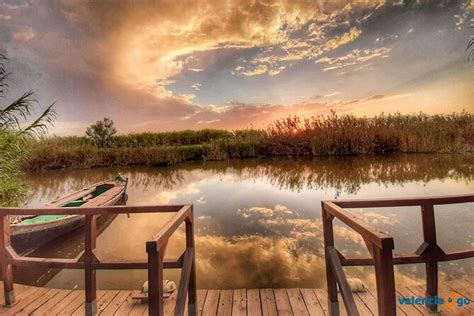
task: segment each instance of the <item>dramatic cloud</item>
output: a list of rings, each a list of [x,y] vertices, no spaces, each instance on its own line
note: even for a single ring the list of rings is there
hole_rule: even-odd
[[[453,106],[445,112],[473,107],[468,101],[469,94],[451,90],[462,86],[451,84],[460,76],[455,72],[445,72],[443,89],[434,89],[435,76],[424,76],[426,91],[432,91],[434,102],[410,88],[399,91],[398,87],[447,65],[466,73],[464,48],[470,36],[467,18],[473,1],[449,0],[442,5],[434,1],[419,1],[411,3],[396,1],[316,1],[308,0],[236,1],[140,1],[40,0],[32,2],[2,0],[0,4],[0,47],[10,58],[9,65],[16,85],[12,85],[11,97],[33,88],[42,102],[56,101],[59,114],[58,133],[81,133],[87,124],[101,116],[110,116],[118,123],[120,132],[210,127],[237,128],[265,125],[272,119],[289,114],[320,114],[332,109],[363,114],[393,111],[394,105],[383,103],[390,98],[384,98],[366,112],[350,100],[362,100],[374,95],[390,95],[411,94],[418,97],[405,101],[400,111],[424,111],[439,114],[443,99]],[[302,101],[317,95],[329,95],[337,90],[339,95],[308,104]],[[362,89],[358,83],[362,80],[366,83]]]
[[[377,58],[383,58],[388,57],[388,53],[389,53],[391,49],[382,47],[383,48],[366,49],[362,51],[358,49],[354,49],[353,51],[346,55],[334,58],[326,57],[317,60],[316,63],[321,63],[329,65],[322,69],[326,71],[338,69],[350,66],[358,65],[360,67],[368,61]]]
[[[18,41],[24,42],[28,42],[32,40],[36,35],[36,34],[31,27],[29,27],[24,30],[18,31],[13,33],[13,38]]]

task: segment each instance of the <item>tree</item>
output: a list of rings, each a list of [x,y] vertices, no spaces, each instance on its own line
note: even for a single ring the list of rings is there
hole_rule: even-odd
[[[26,145],[26,139],[44,134],[47,130],[48,126],[53,124],[56,114],[53,107],[54,103],[50,105],[39,115],[32,119],[32,109],[39,104],[33,97],[33,91],[28,91],[5,106],[0,106],[0,204],[12,205],[18,202],[23,195],[24,191],[24,186],[20,178],[22,173],[21,168],[22,161],[26,158],[27,154],[25,149]],[[7,70],[5,65],[6,57],[0,54],[0,99],[6,98],[8,91],[8,78],[10,74]]]
[[[113,137],[117,132],[113,121],[109,118],[105,118],[102,120],[100,120],[88,127],[86,131],[86,136],[93,141],[95,145],[102,148],[105,147],[109,147],[112,143]]]

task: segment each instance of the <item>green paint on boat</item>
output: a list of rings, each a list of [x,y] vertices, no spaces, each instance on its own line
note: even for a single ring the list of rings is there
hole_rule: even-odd
[[[61,206],[62,207],[78,207],[93,199],[107,191],[113,187],[105,186],[103,187],[96,188],[93,192],[89,193],[92,194],[92,197],[86,201],[82,200],[83,196],[78,198],[79,199],[73,200],[71,201],[66,204]]]
[[[33,224],[46,222],[59,219],[66,217],[66,215],[40,215],[42,216],[37,216],[32,218],[26,219],[21,222],[23,224]]]
[[[78,207],[93,199],[107,191],[111,189],[114,186],[100,186],[90,193],[92,197],[86,201],[82,200],[83,196],[77,199],[70,201],[66,204],[60,207]],[[42,215],[22,220],[21,223],[24,224],[33,224],[42,223],[64,218],[68,215]]]

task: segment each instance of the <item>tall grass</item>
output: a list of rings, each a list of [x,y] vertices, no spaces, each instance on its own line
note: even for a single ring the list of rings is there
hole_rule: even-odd
[[[297,117],[291,117],[277,121],[267,129],[267,134],[275,146],[268,147],[274,155],[282,154],[303,155],[310,153],[314,155],[348,155],[374,153],[401,152],[408,153],[459,152],[472,151],[474,143],[474,115],[464,112],[458,114],[444,115],[428,115],[421,113],[417,115],[382,115],[371,118],[359,118],[352,115],[339,116],[333,112],[331,115],[314,117],[309,119],[301,119]]]
[[[17,133],[6,131],[0,131],[0,206],[6,206],[15,205],[24,195],[24,184],[18,179],[22,174],[21,170],[22,164],[22,160],[25,154],[24,149],[24,138]]]
[[[360,118],[350,115],[339,116],[334,113],[328,116],[321,116],[309,118],[290,117],[276,121],[265,129],[259,130],[243,130],[231,132],[220,130],[209,130],[134,134],[115,136],[109,148],[98,148],[85,137],[55,137],[30,141],[31,157],[25,163],[24,168],[32,170],[58,168],[82,168],[117,165],[171,165],[186,161],[207,160],[224,160],[234,158],[246,158],[264,156],[311,156],[354,155],[395,152],[400,153],[426,153],[469,152],[474,150],[474,115],[466,112],[456,114],[446,115],[400,115],[382,115],[371,118]]]

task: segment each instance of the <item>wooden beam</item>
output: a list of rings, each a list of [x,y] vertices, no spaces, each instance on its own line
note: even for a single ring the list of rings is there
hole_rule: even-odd
[[[375,260],[371,257],[363,257],[341,256],[340,259],[343,266],[371,266],[375,265]],[[410,264],[423,263],[427,260],[423,257],[415,254],[402,254],[393,257],[393,264]]]
[[[367,224],[350,212],[331,202],[321,202],[324,206],[325,211],[333,215],[338,219],[361,235],[364,239],[374,244],[380,248],[388,248],[393,249],[394,245],[393,238],[367,225]]]
[[[92,263],[93,267],[98,270],[117,270],[126,269],[124,270],[131,269],[148,269],[148,260],[128,260],[126,261],[104,261]],[[183,267],[184,251],[180,258],[176,259],[163,259],[163,269],[179,269]]]
[[[374,247],[374,255],[376,279],[378,307],[378,311],[379,315],[390,316],[396,316],[396,304],[395,291],[394,268],[392,258],[392,249],[381,249],[377,247]]]
[[[465,195],[442,196],[430,197],[421,197],[389,199],[363,200],[337,200],[329,201],[341,207],[346,208],[362,208],[385,207],[415,206],[420,206],[424,204],[438,205],[447,204],[454,204],[463,203],[474,202],[474,194],[467,194]]]
[[[427,297],[436,297],[438,294],[438,266],[437,257],[438,253],[435,220],[434,209],[433,204],[425,202],[421,207],[422,222],[424,243],[427,246],[421,255],[426,257],[425,265],[426,269],[426,291],[425,293]],[[437,311],[437,304],[426,304],[433,311]]]
[[[97,234],[96,219],[95,215],[85,215],[85,246],[84,259],[85,281],[85,309],[86,315],[90,316],[95,315],[97,311],[96,290],[96,271],[92,265],[96,258],[93,251],[96,247],[96,240]]]
[[[151,205],[149,206],[112,206],[90,207],[78,207],[56,208],[47,207],[43,208],[24,208],[0,207],[0,213],[7,215],[78,215],[96,215],[137,213],[156,213],[177,212],[187,205]]]
[[[185,205],[180,209],[178,213],[171,218],[160,230],[158,234],[151,241],[147,241],[147,253],[149,246],[152,252],[163,247],[167,242],[169,238],[176,230],[185,220],[191,214],[189,205]]]
[[[193,249],[188,247],[185,251],[184,261],[183,268],[181,272],[177,297],[174,316],[183,316],[185,311],[187,294],[191,276],[193,265]]]
[[[335,276],[345,305],[348,315],[354,316],[358,316],[359,314],[358,310],[355,303],[351,290],[339,259],[339,256],[336,250],[333,246],[328,246],[327,249],[329,257],[329,261],[331,269]]]
[[[186,219],[186,247],[192,249],[192,255],[191,262],[192,260],[191,273],[188,288],[188,315],[192,316],[196,315],[197,293],[196,269],[195,254],[194,226],[194,216],[193,205],[190,205],[190,210],[189,215]]]
[[[164,316],[163,293],[163,266],[164,250],[160,250],[158,251],[148,251],[148,294],[149,316]]]
[[[326,277],[328,297],[328,310],[332,316],[339,316],[339,305],[337,291],[337,285],[335,277],[334,272],[331,265],[329,255],[329,247],[334,247],[333,219],[332,215],[327,212],[325,203],[321,201],[322,219],[323,225],[324,247],[325,255],[326,273]]]
[[[4,297],[6,306],[12,306],[15,302],[15,295],[13,283],[13,279],[12,264],[7,260],[9,256],[7,250],[7,248],[11,247],[10,232],[10,223],[9,216],[2,213],[0,213],[0,249],[1,271],[4,289]]]

